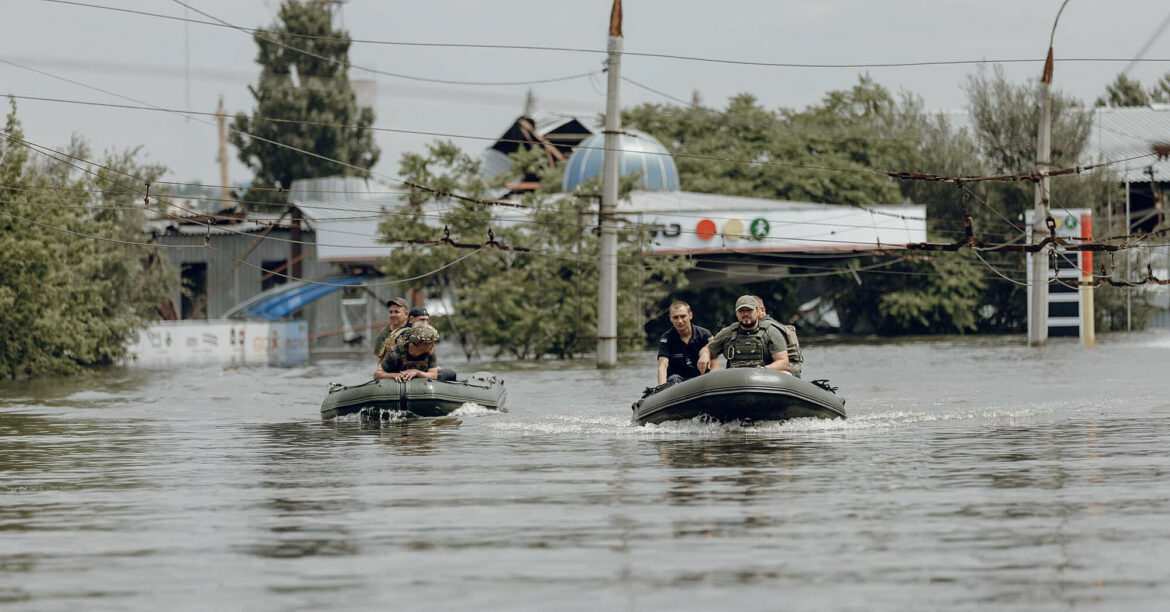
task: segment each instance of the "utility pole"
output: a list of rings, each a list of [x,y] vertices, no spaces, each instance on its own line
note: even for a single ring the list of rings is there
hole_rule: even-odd
[[[607,45],[607,94],[604,133],[603,182],[601,203],[599,209],[600,243],[597,366],[602,369],[617,366],[617,232],[614,217],[618,195],[620,144],[619,138],[621,126],[619,105],[620,63],[623,44],[621,0],[614,0],[611,11]]]
[[[1127,173],[1125,187],[1126,191],[1125,210],[1125,230],[1122,235],[1129,236],[1132,232],[1131,207],[1131,194],[1129,177]],[[1126,296],[1126,326],[1127,332],[1132,332],[1132,289],[1127,287]],[[1125,251],[1125,280],[1129,282],[1132,278],[1132,251]]]
[[[1050,43],[1041,79],[1040,110],[1035,171],[1042,176],[1036,183],[1034,202],[1032,235],[1034,240],[1039,241],[1049,234],[1046,223],[1048,217],[1049,189],[1050,180],[1047,174],[1050,170],[1051,152],[1051,110],[1050,91],[1054,69],[1054,37],[1059,18],[1069,0],[1065,0],[1058,11],[1050,36]],[[1044,345],[1048,336],[1048,297],[1049,253],[1052,247],[1050,245],[1033,254],[1031,262],[1031,285],[1029,289],[1028,328],[1028,344],[1032,346]]]
[[[229,164],[227,142],[227,136],[226,115],[222,96],[220,96],[216,113],[216,121],[218,136],[218,147],[217,160],[219,164],[221,192],[221,208],[227,207],[231,199],[229,173]]]

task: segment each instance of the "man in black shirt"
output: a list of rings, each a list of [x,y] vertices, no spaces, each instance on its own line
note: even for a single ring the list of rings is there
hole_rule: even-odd
[[[693,314],[688,303],[676,301],[670,305],[669,312],[672,328],[660,337],[658,353],[657,384],[661,385],[668,382],[674,383],[696,377],[700,374],[697,365],[700,350],[707,344],[711,337],[711,331],[693,324]]]

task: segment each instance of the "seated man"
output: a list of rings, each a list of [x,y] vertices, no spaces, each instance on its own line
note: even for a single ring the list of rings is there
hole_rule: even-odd
[[[746,295],[740,297],[736,303],[736,314],[738,323],[720,330],[701,351],[697,365],[700,372],[704,372],[711,368],[711,358],[725,354],[728,368],[749,367],[763,367],[791,374],[791,368],[787,354],[787,348],[783,335],[773,326],[760,325],[757,300],[752,296]]]
[[[430,325],[429,314],[425,308],[421,307],[410,308],[405,325],[394,333],[390,334],[389,340],[397,344],[406,330],[416,325]]]
[[[758,304],[758,313],[760,325],[776,328],[783,336],[787,346],[787,352],[790,367],[789,371],[796,377],[801,377],[804,360],[795,326],[783,324],[767,314],[764,302],[759,296],[753,296]]]
[[[686,302],[676,301],[669,306],[669,314],[672,327],[660,337],[657,359],[658,363],[657,384],[662,385],[668,382],[675,383],[699,376],[700,372],[696,366],[701,348],[706,346],[711,337],[710,331],[702,327],[693,324],[693,314],[690,306]]]
[[[390,337],[406,326],[408,319],[407,303],[403,298],[393,297],[386,302],[388,315],[386,328],[376,336],[373,344],[375,354],[380,360],[388,348],[387,342]],[[392,340],[388,346],[393,346]]]
[[[438,331],[428,325],[419,325],[409,328],[399,337],[400,342],[388,350],[374,373],[374,379],[390,379],[404,382],[419,377],[435,380],[440,378],[434,348],[439,339]]]

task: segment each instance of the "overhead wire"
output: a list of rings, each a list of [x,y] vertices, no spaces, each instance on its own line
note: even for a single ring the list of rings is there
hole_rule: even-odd
[[[1031,180],[1036,179],[1037,174],[1027,175],[1001,175],[985,177],[950,177],[901,172],[899,173],[886,173],[891,176],[910,176],[914,180],[928,180],[962,182],[975,182],[981,180],[1020,180],[1023,176]],[[363,173],[376,174],[371,170],[367,169],[309,151],[253,135],[238,129],[231,127],[235,131],[242,133],[277,146],[357,170]],[[502,202],[485,200],[442,191],[407,181],[389,179],[411,188],[418,189],[442,196],[464,201],[498,205]],[[7,63],[74,84],[142,104],[147,103],[77,81],[20,65],[0,58],[0,62]],[[1088,169],[1148,156],[1136,157],[1048,172],[1043,174],[1055,176],[1078,173]],[[928,243],[921,243],[912,246],[921,250],[936,250],[954,245],[932,245]],[[865,242],[817,239],[821,242],[834,242],[848,244],[875,245]],[[1007,245],[994,245],[996,249],[986,248],[986,250],[1006,250]],[[879,242],[875,246],[882,247]]]
[[[290,51],[346,68],[352,68],[372,74],[411,81],[448,85],[471,86],[525,86],[554,83],[585,78],[600,71],[596,70],[553,77],[513,81],[473,81],[424,77],[372,68],[316,53],[308,50],[283,43],[273,36],[267,36],[269,31],[262,29],[249,29],[233,24],[195,7],[181,0],[171,0],[176,4],[230,28]]]
[[[1130,247],[1126,245],[1112,245],[1100,243],[1082,243],[1071,246],[1051,232],[1041,243],[1022,245],[1009,243],[993,244],[985,244],[977,240],[973,234],[968,234],[967,239],[948,243],[893,243],[884,245],[879,242],[833,239],[816,236],[789,236],[765,237],[770,239],[800,242],[811,242],[874,247],[881,249],[905,249],[921,251],[954,251],[964,247],[969,247],[986,252],[1003,251],[1036,252],[1048,244],[1057,244],[1074,251],[1119,250]],[[114,172],[141,181],[140,177],[79,157],[12,136],[1,129],[0,133],[11,141],[15,141],[50,157],[54,154]],[[90,174],[97,174],[60,158],[54,157]],[[970,220],[968,216],[968,227],[970,232]],[[1050,217],[1049,224],[1054,223]]]
[[[770,166],[852,174],[867,173],[882,175],[899,180],[912,180],[964,184],[991,181],[1015,182],[1024,181],[1037,181],[1045,176],[1054,177],[1078,174],[1094,169],[1151,157],[1153,152],[1125,158],[1026,174],[970,175],[941,175],[910,171],[892,171],[866,167],[854,168],[843,168],[795,162],[724,157],[708,155],[637,150],[642,154],[755,166]],[[139,106],[49,97],[6,94],[16,99],[178,114],[189,118],[193,116],[217,117],[217,113],[162,107],[1,58],[0,62],[116,97],[136,102]],[[274,118],[260,116],[255,119],[274,122],[390,132],[487,141],[503,141],[526,144],[524,140],[441,132]],[[373,175],[378,175],[374,171],[248,133],[229,124],[227,128],[261,141]],[[875,210],[867,205],[851,205],[878,215],[907,220],[925,220],[920,217],[914,217],[888,211]],[[425,186],[389,177],[382,177],[387,181],[426,191],[433,191]],[[214,185],[158,181],[159,184],[194,185],[209,187],[223,187]],[[518,203],[502,200],[490,200],[495,205],[516,207]],[[576,148],[608,151],[607,146],[580,146]],[[612,151],[625,152],[625,149],[617,148]],[[282,189],[267,188],[276,191],[287,191]],[[453,197],[460,198],[459,194],[449,194]]]
[[[1045,58],[1001,58],[922,60],[875,62],[813,63],[780,62],[699,56],[659,52],[622,50],[621,55],[625,56],[718,64],[782,68],[813,69],[866,69],[972,65],[988,64],[1043,63]],[[603,55],[609,52],[605,49],[597,48],[526,44],[383,40],[353,37],[349,38],[289,33],[293,37],[309,40],[340,41],[345,40],[357,44],[406,47],[495,50],[512,50]],[[68,0],[40,0],[47,3],[102,10],[221,28],[230,28],[253,34],[262,29],[233,25],[218,21],[208,21],[161,13]],[[1055,63],[1170,63],[1170,58],[1095,57],[1054,58]]]

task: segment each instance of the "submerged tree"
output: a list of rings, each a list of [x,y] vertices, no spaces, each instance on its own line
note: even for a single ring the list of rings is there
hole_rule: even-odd
[[[257,59],[261,72],[257,86],[249,88],[257,104],[252,115],[238,113],[232,124],[231,143],[237,147],[239,159],[255,172],[255,180],[246,200],[284,203],[283,194],[271,190],[275,187],[288,189],[293,180],[337,175],[366,176],[381,155],[370,130],[375,118],[372,108],[359,106],[348,76],[350,39],[348,33],[333,27],[328,1],[320,0],[286,0],[280,7],[278,25],[257,30],[253,37],[259,49]],[[282,144],[344,162],[339,164],[287,148]]]
[[[447,332],[457,336],[469,356],[487,348],[522,359],[550,355],[565,359],[592,350],[596,347],[598,263],[595,198],[541,191],[523,197],[523,209],[500,207],[419,191],[411,195],[405,209],[391,215],[382,225],[382,234],[398,250],[382,269],[390,278],[411,277],[439,271],[415,282],[415,287],[436,286],[454,299],[457,315],[442,320]],[[647,313],[669,288],[685,286],[686,261],[680,258],[643,256],[642,246],[648,238],[639,226],[629,224],[619,234],[619,277],[618,332],[624,349],[644,346],[643,326]],[[406,154],[401,163],[403,178],[448,193],[484,199],[490,190],[479,174],[479,162],[448,142],[431,144],[426,155]],[[547,167],[539,151],[516,156],[518,168],[543,175],[542,185],[560,185],[555,169]],[[444,235],[461,245],[482,245],[491,237],[514,250],[433,243]]]
[[[111,365],[126,354],[127,345],[135,331],[157,316],[157,308],[174,287],[174,275],[155,249],[133,243],[146,243],[141,195],[142,184],[157,181],[164,169],[138,163],[136,150],[104,157],[101,168],[93,173],[79,171],[73,163],[33,156],[22,143],[23,134],[13,106],[5,125],[6,137],[0,141],[0,311],[0,377],[17,378],[74,372],[83,367]],[[82,159],[92,156],[83,142],[75,140],[64,152]]]

